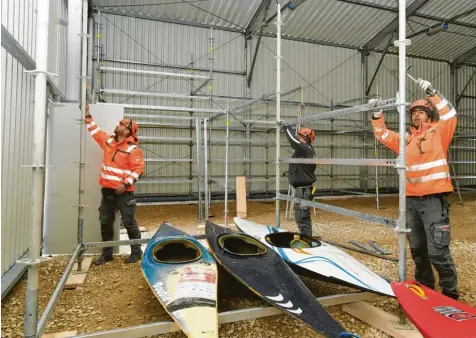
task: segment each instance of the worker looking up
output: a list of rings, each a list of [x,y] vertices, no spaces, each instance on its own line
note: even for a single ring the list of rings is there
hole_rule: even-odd
[[[295,198],[313,201],[313,185],[316,180],[314,172],[316,168],[315,164],[290,163],[288,176],[289,184],[295,188]],[[297,134],[288,126],[284,126],[285,133],[294,151],[292,158],[314,158],[315,152],[311,144],[315,138],[315,132],[309,128],[301,128]],[[307,236],[312,236],[312,224],[311,220],[310,207],[295,202],[295,217],[300,233]]]
[[[443,96],[432,87],[431,83],[418,78],[417,83],[427,93],[427,98],[417,100],[410,105],[411,128],[406,138],[406,226],[411,230],[407,235],[412,257],[416,266],[415,279],[420,283],[434,289],[435,280],[432,268],[432,264],[439,276],[439,283],[443,294],[455,299],[459,298],[457,290],[457,275],[450,251],[450,233],[449,202],[444,198],[453,192],[453,186],[451,181],[447,159],[447,152],[455,131],[457,122],[455,109]],[[399,134],[386,128],[383,111],[377,111],[373,113],[372,122],[374,133],[379,142],[398,154],[399,150]]]
[[[129,119],[123,119],[117,125],[114,132],[114,136],[110,136],[96,125],[89,111],[89,105],[86,105],[86,121],[89,132],[103,150],[103,161],[99,175],[102,196],[100,208],[100,220],[102,241],[113,241],[115,215],[116,209],[120,211],[124,227],[127,231],[129,239],[141,239],[141,234],[135,219],[136,200],[134,195],[135,183],[140,177],[144,170],[144,159],[142,151],[138,146],[138,139],[136,135],[138,130],[137,123]],[[104,247],[100,257],[93,263],[97,265],[101,265],[113,259],[113,247]],[[125,262],[134,263],[141,259],[143,254],[140,245],[131,245],[131,253]]]

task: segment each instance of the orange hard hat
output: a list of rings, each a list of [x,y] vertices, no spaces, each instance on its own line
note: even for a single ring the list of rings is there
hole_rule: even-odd
[[[301,128],[298,133],[299,134],[308,142],[313,142],[315,139],[315,133],[313,129],[309,128]]]
[[[120,123],[127,127],[130,131],[132,136],[137,139],[136,135],[138,131],[139,128],[137,123],[131,119],[124,119],[120,121]]]

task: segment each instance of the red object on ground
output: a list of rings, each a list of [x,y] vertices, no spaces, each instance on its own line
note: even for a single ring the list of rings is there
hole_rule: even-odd
[[[476,309],[468,305],[455,300],[414,281],[407,281],[403,282],[391,282],[391,286],[398,300],[410,319],[425,338],[472,338],[476,337]]]

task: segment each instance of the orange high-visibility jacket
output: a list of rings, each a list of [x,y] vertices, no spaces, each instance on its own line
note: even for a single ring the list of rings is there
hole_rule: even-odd
[[[138,146],[138,140],[132,136],[118,143],[115,138],[102,131],[94,121],[92,117],[86,119],[88,131],[104,151],[102,164],[99,176],[99,183],[101,187],[115,189],[123,182],[126,186],[126,191],[134,191],[136,182],[142,174],[144,170],[144,158],[142,150]]]
[[[447,159],[447,152],[455,131],[457,122],[455,109],[439,92],[428,98],[435,107],[440,116],[439,122],[423,123],[418,130],[412,126],[406,138],[407,143],[406,150],[406,196],[421,196],[438,193],[453,192],[453,186],[451,181]],[[372,122],[374,133],[379,142],[380,142],[399,155],[399,134],[386,128],[383,115],[378,119],[373,119]]]

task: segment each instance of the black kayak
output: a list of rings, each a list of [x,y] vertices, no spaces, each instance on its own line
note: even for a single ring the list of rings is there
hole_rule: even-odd
[[[213,255],[217,262],[248,288],[267,302],[289,315],[306,323],[315,331],[328,337],[356,337],[345,330],[338,322],[334,320],[303,283],[289,267],[278,254],[251,236],[222,227],[207,220],[205,229],[207,240]]]

